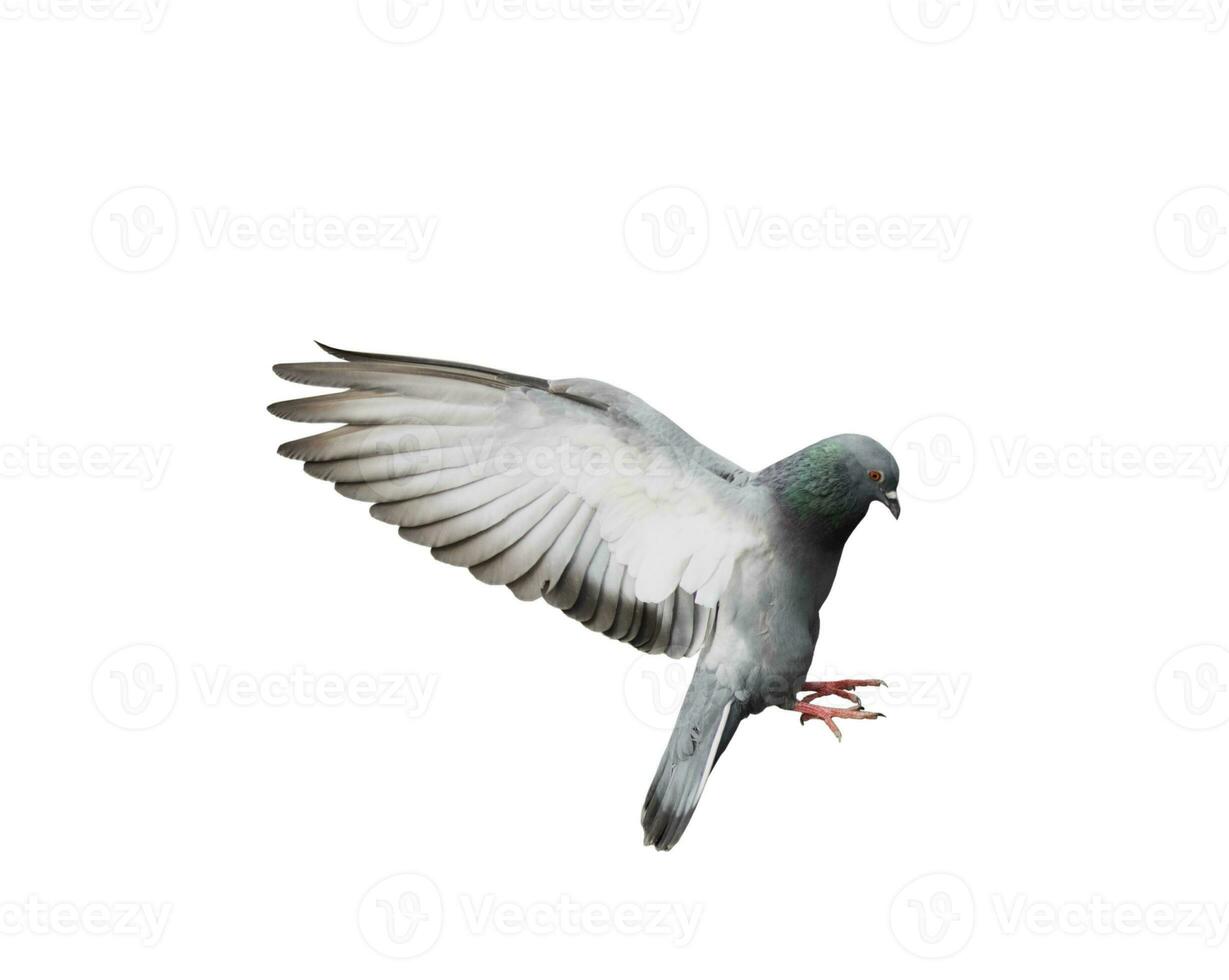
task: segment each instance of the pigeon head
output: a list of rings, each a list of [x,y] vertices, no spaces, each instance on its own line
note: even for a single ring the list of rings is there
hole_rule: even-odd
[[[891,452],[874,440],[862,435],[846,434],[825,439],[770,467],[764,474],[791,511],[804,523],[824,526],[843,533],[851,532],[875,501],[884,504],[895,518],[899,518],[900,506],[897,491],[899,468]]]

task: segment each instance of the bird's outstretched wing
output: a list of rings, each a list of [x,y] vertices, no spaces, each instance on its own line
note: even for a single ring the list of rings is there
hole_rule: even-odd
[[[610,385],[583,379],[551,381],[451,362],[349,352],[323,347],[339,361],[277,365],[273,370],[284,379],[343,391],[275,403],[269,410],[278,417],[305,422],[342,423],[341,427],[281,445],[280,454],[304,462],[307,473],[332,482],[343,496],[372,503],[371,516],[399,527],[402,538],[428,546],[439,561],[466,567],[482,582],[507,585],[521,600],[543,598],[592,629],[645,650],[681,658],[703,649],[715,626],[718,608],[740,555],[764,544],[766,531],[755,518],[748,473],[704,447],[644,402]]]

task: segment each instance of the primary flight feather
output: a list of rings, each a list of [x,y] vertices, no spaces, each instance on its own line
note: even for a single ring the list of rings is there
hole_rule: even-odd
[[[342,424],[338,428],[286,443],[279,450],[348,497],[370,503],[372,516],[398,527],[402,538],[430,547],[437,560],[467,568],[480,581],[508,586],[522,600],[544,599],[593,630],[646,651],[674,657],[698,656],[697,667],[641,813],[646,842],[666,851],[679,841],[712,769],[743,718],[774,705],[823,721],[839,737],[835,718],[874,718],[852,690],[879,681],[806,682],[819,630],[818,611],[830,591],[844,544],[873,501],[899,516],[897,463],[886,449],[866,436],[842,435],[823,440],[757,473],[748,472],[701,445],[659,412],[626,391],[587,378],[552,381],[454,362],[344,351],[321,345],[336,361],[275,365],[282,379],[340,391],[272,404],[272,414],[294,421]],[[852,704],[840,709],[813,703],[829,694]]]

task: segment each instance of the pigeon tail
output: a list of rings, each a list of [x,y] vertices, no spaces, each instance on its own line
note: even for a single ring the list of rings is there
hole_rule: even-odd
[[[641,821],[645,833],[644,843],[660,850],[670,850],[682,836],[690,821],[711,772],[747,711],[744,703],[736,699],[732,691],[716,683],[715,676],[700,665],[684,700],[672,735],[645,800]]]

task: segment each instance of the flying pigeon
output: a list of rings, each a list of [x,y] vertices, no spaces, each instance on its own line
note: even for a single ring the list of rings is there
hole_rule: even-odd
[[[711,773],[742,720],[771,706],[799,712],[801,722],[819,718],[840,739],[836,719],[874,719],[880,714],[864,710],[855,688],[881,684],[880,680],[806,681],[819,632],[819,610],[829,593],[846,540],[876,500],[899,518],[898,464],[884,446],[861,434],[829,437],[753,474],[711,451],[640,399],[603,382],[581,379],[551,381],[457,362],[351,352],[320,345],[335,361],[276,365],[278,377],[338,391],[280,402],[268,408],[281,419],[341,426],[283,444],[279,454],[303,462],[309,475],[332,482],[343,496],[370,503],[370,513],[445,563],[466,567],[479,581],[507,586],[520,600],[544,599],[597,633],[673,658],[697,656],[696,669],[641,812],[645,843],[666,851],[679,842]],[[829,694],[845,700],[842,708],[814,703]]]

